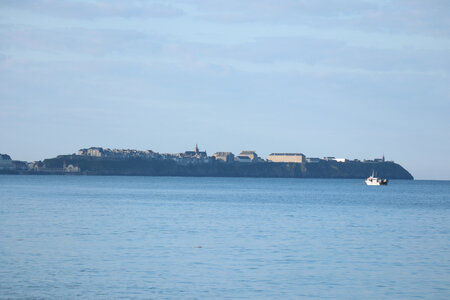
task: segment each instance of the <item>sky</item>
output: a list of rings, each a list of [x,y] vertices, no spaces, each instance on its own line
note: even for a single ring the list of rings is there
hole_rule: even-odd
[[[173,153],[192,150],[197,144],[210,155],[219,151],[255,150],[262,158],[273,152],[302,152],[308,157],[332,156],[353,159],[371,159],[383,156],[400,164],[417,179],[450,179],[450,1],[444,0],[357,0],[226,0],[117,1],[0,0],[0,153],[9,154],[13,159],[31,161],[74,153],[79,149],[93,146],[134,149]]]

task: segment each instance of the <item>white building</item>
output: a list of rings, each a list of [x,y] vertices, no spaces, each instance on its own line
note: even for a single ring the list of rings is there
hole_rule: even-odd
[[[348,159],[342,158],[334,158],[333,160],[337,162],[339,162],[343,163],[348,162]]]
[[[318,163],[320,162],[320,158],[306,158],[306,162],[309,163]]]
[[[64,168],[63,166],[64,172],[72,173],[76,173],[80,172],[80,168],[78,166],[74,166],[71,164],[70,164],[67,166],[66,167],[64,163]]]

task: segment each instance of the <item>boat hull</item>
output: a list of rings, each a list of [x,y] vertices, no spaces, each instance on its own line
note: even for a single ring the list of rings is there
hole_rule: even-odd
[[[366,185],[377,186],[383,185],[387,185],[388,183],[388,181],[386,180],[377,181],[379,180],[374,181],[376,180],[372,180],[366,179],[368,180],[365,180]]]

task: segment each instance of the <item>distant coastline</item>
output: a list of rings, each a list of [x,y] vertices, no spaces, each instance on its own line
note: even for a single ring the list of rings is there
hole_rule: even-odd
[[[321,159],[307,157],[301,153],[271,153],[267,159],[260,158],[255,151],[243,151],[238,155],[228,152],[217,152],[209,157],[205,151],[199,151],[197,145],[194,151],[174,154],[162,154],[148,150],[144,151],[116,149],[112,150],[99,147],[93,147],[86,149],[80,149],[77,154],[63,155],[34,162],[13,161],[8,154],[0,156],[0,174],[39,175],[49,174],[54,175],[126,175],[149,176],[185,176],[208,177],[265,177],[288,178],[366,178],[374,171],[381,176],[391,179],[415,179],[408,171],[397,163],[390,161],[385,161],[384,157],[371,160],[351,160],[342,158],[326,157]]]

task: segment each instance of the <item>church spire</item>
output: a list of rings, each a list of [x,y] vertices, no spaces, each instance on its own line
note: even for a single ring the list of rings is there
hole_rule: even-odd
[[[195,152],[197,155],[199,152],[198,146],[196,143]]]

